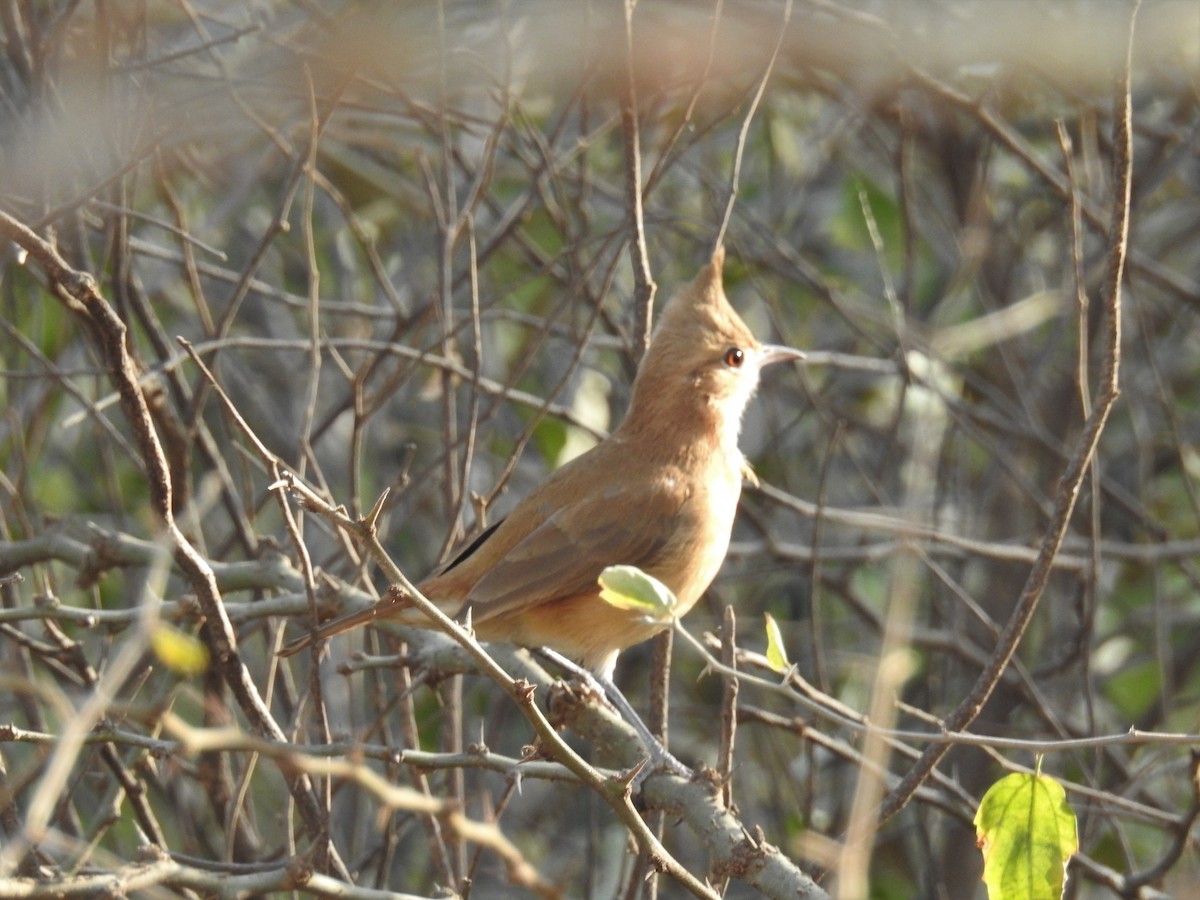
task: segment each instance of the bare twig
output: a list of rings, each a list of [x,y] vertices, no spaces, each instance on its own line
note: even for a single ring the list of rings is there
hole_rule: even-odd
[[[68,266],[55,248],[4,212],[0,210],[0,235],[21,246],[44,270],[55,294],[94,331],[96,341],[120,397],[122,406],[145,464],[152,507],[163,527],[168,544],[188,578],[207,617],[206,633],[212,646],[215,663],[256,732],[272,739],[283,739],[283,732],[270,714],[239,655],[236,636],[226,614],[212,568],[176,525],[172,501],[172,487],[166,457],[158,439],[147,402],[139,384],[140,371],[128,351],[126,325],[102,296],[93,278]],[[289,780],[289,786],[314,836],[322,831],[322,817],[306,777]],[[332,861],[342,874],[347,874],[335,854]]]
[[[630,253],[634,276],[634,345],[640,355],[650,344],[653,302],[656,288],[651,272],[645,234],[640,133],[637,98],[633,18],[636,0],[623,0],[625,29],[625,88],[621,104],[622,135],[624,139],[626,168],[625,183],[625,195],[632,234]]]
[[[716,769],[721,785],[722,801],[727,809],[733,808],[733,787],[734,753],[736,733],[736,709],[739,687],[737,677],[726,677],[724,685],[721,712],[721,727]],[[732,606],[726,605],[721,630],[721,662],[730,670],[736,670],[736,651],[737,647],[736,614]]]
[[[1129,205],[1132,177],[1132,119],[1130,86],[1134,24],[1141,0],[1135,0],[1130,22],[1126,61],[1117,87],[1114,123],[1114,199],[1111,222],[1107,275],[1103,289],[1105,353],[1100,387],[1093,407],[1060,480],[1052,518],[1039,549],[1039,554],[988,664],[960,705],[944,721],[949,731],[963,731],[977,717],[1013,656],[1036,610],[1069,524],[1078,494],[1108,417],[1119,394],[1121,327],[1121,289],[1128,243]],[[880,819],[885,820],[899,812],[949,749],[945,745],[931,745],[895,788],[885,797],[880,809]]]

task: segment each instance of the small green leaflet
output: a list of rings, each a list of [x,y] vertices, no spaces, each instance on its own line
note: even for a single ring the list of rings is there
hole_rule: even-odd
[[[615,565],[604,569],[598,579],[601,588],[600,597],[615,608],[642,613],[646,621],[668,625],[673,621],[677,599],[669,587],[635,566]]]
[[[787,672],[791,665],[787,657],[780,629],[776,621],[770,613],[765,613],[765,629],[767,641],[766,656],[768,663],[773,670],[781,674]]]
[[[1066,800],[1065,791],[1056,780],[1040,774],[1013,773],[995,783],[984,796],[974,819],[978,844],[984,856],[984,879],[990,900],[1057,900],[1063,896],[1067,861],[1078,849],[1075,815]]]

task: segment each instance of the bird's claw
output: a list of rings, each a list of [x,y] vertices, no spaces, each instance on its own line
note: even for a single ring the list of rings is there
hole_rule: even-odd
[[[688,779],[692,777],[693,773],[691,769],[680,761],[656,740],[651,746],[647,747],[647,757],[632,770],[633,776],[631,783],[636,788],[640,788],[648,777],[655,774],[666,774]]]

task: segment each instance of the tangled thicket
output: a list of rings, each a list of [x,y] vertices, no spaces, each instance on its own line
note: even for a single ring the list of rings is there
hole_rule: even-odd
[[[1063,783],[1081,830],[1068,888],[1078,896],[1154,896],[1200,879],[1191,834],[1200,805],[1195,694],[1200,687],[1200,241],[1199,13],[1190,2],[1062,3],[641,1],[626,22],[623,3],[0,3],[0,231],[0,661],[0,891],[122,890],[151,896],[326,891],[506,896],[512,885],[545,896],[820,895],[807,878],[842,896],[972,896],[982,891],[972,818],[979,796],[1007,770],[1035,765]],[[440,633],[368,630],[334,642],[314,678],[312,656],[274,656],[311,618],[380,596],[388,582],[357,521],[371,513],[385,551],[415,581],[622,413],[652,302],[694,274],[721,233],[729,251],[726,291],[759,334],[809,350],[807,365],[764,384],[742,434],[758,483],[746,489],[729,558],[708,597],[682,625],[703,647],[675,638],[669,688],[670,746],[683,760],[713,768],[693,783],[651,776],[636,810],[611,783],[583,783],[535,733],[519,688],[480,674],[479,660]],[[628,733],[593,701],[558,687],[528,654],[493,648],[503,670],[534,685],[533,699],[587,762],[607,772],[637,761]],[[646,646],[624,654],[617,676],[636,706],[649,708],[656,657]],[[763,612],[776,618],[795,671],[784,680],[764,664]],[[1132,26],[1131,164],[1121,158],[1121,87]],[[1077,469],[1079,490],[1060,547],[1052,539]],[[1129,241],[1112,222],[1129,187]],[[654,861],[639,815],[663,836]]]

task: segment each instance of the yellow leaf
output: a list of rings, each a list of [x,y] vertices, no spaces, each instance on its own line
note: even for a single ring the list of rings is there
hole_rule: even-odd
[[[765,613],[765,628],[767,641],[766,656],[768,663],[773,670],[782,674],[791,667],[784,647],[782,635],[778,624],[770,613]]]
[[[193,676],[202,674],[207,670],[210,660],[209,650],[200,640],[163,623],[159,623],[152,630],[150,636],[150,644],[154,653],[166,667],[183,676]]]

